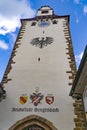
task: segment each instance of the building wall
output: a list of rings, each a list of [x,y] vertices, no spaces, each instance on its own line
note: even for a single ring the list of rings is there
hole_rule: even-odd
[[[67,53],[67,43],[65,34],[64,29],[64,23],[67,23],[67,19],[63,18],[57,18],[58,23],[56,24],[52,24],[52,20],[50,18],[50,24],[49,26],[39,27],[38,25],[39,21],[38,20],[36,26],[31,26],[32,21],[27,21],[29,20],[24,21],[23,25],[22,27],[15,45],[20,44],[18,48],[16,50],[16,55],[12,60],[16,63],[11,65],[13,67],[8,75],[8,78],[11,78],[11,81],[7,82],[4,86],[6,90],[7,94],[7,95],[6,99],[1,102],[0,105],[0,130],[6,130],[10,128],[16,121],[20,120],[25,117],[31,115],[38,115],[38,116],[46,118],[47,120],[52,122],[55,127],[59,130],[73,130],[74,126],[74,120],[73,122],[74,115],[73,104],[73,100],[69,95],[70,90],[71,88],[68,82],[72,82],[72,77],[70,80],[69,77],[69,73],[66,72],[72,71],[71,70]],[[45,37],[49,37],[53,38],[53,43],[46,45],[48,46],[43,46],[43,48],[39,48],[39,47],[31,44],[32,39],[38,37],[40,38]],[[40,101],[35,105],[34,99],[32,99],[33,92],[34,93],[38,95],[40,92],[40,96],[36,99]],[[40,60],[37,59],[39,58]],[[25,98],[24,100],[22,99]]]

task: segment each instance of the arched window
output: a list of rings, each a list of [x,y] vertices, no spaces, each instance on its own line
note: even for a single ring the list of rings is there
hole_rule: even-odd
[[[56,126],[53,126],[53,123],[42,117],[35,115],[31,115],[29,116],[28,116],[16,122],[13,126],[8,129],[9,130],[58,130],[54,127]]]
[[[45,130],[45,129],[37,125],[34,124],[24,129],[25,130]]]

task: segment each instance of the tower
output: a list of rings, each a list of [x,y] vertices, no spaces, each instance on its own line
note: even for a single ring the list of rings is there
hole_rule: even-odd
[[[9,62],[2,81],[1,85],[5,87],[7,97],[0,104],[0,114],[1,112],[0,119],[1,121],[0,126],[0,130],[21,130],[59,130],[73,130],[75,126],[74,121],[73,122],[74,116],[73,99],[69,95],[71,88],[72,83],[76,73],[76,69],[74,56],[71,37],[70,35],[69,22],[69,15],[61,16],[55,15],[53,9],[48,6],[42,6],[37,12],[36,17],[28,19],[21,19],[21,27],[13,49]]]

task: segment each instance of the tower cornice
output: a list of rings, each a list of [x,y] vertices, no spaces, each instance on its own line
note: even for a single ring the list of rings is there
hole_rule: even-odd
[[[40,16],[36,16],[32,18],[28,18],[22,19],[20,20],[22,24],[23,21],[28,21],[37,20],[35,21],[42,19],[49,18],[50,19],[54,19],[59,18],[57,19],[63,18],[67,18],[69,23],[70,19],[70,15],[65,15],[61,16],[54,14],[52,15],[50,15],[46,16],[48,15]]]

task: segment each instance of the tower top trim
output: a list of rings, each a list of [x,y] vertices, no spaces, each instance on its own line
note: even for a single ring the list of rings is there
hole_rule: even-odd
[[[29,21],[42,19],[47,18],[55,19],[56,18],[67,18],[68,22],[69,22],[70,15],[65,15],[61,16],[54,14],[54,10],[49,6],[40,6],[42,7],[38,9],[35,17],[31,18],[29,18],[21,19],[21,23],[24,21]]]
[[[42,6],[40,7],[42,8],[38,9],[37,14],[37,16],[42,16],[49,15],[53,15],[54,13],[53,9],[49,6]]]

